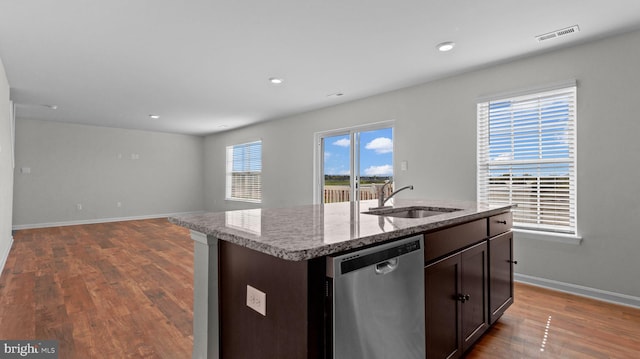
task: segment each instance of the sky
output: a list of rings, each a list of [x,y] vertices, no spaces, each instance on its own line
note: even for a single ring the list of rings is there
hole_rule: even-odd
[[[489,103],[489,114],[491,121],[489,136],[489,157],[492,162],[491,169],[491,176],[499,176],[508,173],[514,176],[559,176],[568,174],[571,150],[567,136],[569,131],[569,103],[565,100],[557,100],[549,102],[543,102],[537,107],[532,106],[524,109],[513,108],[510,100]],[[567,160],[562,163],[555,163],[537,164],[541,160],[562,160]],[[522,161],[519,163],[511,163],[514,161]]]
[[[372,131],[360,132],[360,176],[393,176],[393,140],[391,127]],[[326,175],[349,175],[350,167],[350,134],[335,136],[325,138],[324,166]]]
[[[232,172],[260,172],[262,167],[262,143],[259,141],[250,143],[232,146],[232,151],[229,152],[230,146],[227,150],[227,161],[232,161],[233,165]],[[230,159],[229,156],[233,156]]]

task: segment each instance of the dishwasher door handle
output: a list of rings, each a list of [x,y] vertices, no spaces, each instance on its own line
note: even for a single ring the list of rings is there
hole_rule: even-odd
[[[381,262],[375,265],[375,270],[376,274],[383,275],[387,274],[393,271],[398,267],[399,263],[399,258],[397,257],[383,262]]]

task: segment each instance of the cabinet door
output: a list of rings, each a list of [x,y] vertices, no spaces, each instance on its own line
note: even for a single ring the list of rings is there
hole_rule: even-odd
[[[488,311],[488,284],[487,280],[488,264],[488,247],[486,242],[481,243],[461,252],[461,291],[458,297],[460,303],[462,323],[461,327],[462,335],[462,351],[464,352],[486,331],[489,326]]]
[[[513,295],[514,291],[513,282],[513,232],[508,232],[498,236],[494,237],[489,240],[490,252],[490,267],[489,271],[490,277],[489,283],[490,287],[490,297],[489,301],[490,307],[490,323],[493,324],[513,302]]]
[[[460,293],[460,274],[461,266],[460,255],[456,254],[425,267],[425,289],[426,345],[427,359],[459,358],[461,354],[461,339],[459,333],[460,323],[458,294]]]

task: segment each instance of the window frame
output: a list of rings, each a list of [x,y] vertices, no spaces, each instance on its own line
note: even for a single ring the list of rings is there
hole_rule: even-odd
[[[519,195],[516,182],[525,179],[533,179],[538,191],[534,197],[538,207],[528,211],[525,207],[531,204],[530,199],[525,199],[519,213],[517,206],[514,210],[514,230],[529,234],[544,236],[557,236],[565,238],[579,238],[577,224],[577,86],[575,80],[545,87],[487,97],[477,100],[477,201],[491,204],[505,204],[505,201],[492,201],[489,197],[492,189],[496,191],[495,182],[491,184],[492,172],[498,167],[509,168],[506,182],[508,190],[503,192],[509,195],[508,203],[519,204],[513,198],[514,194]],[[512,143],[511,158],[506,160],[491,159],[491,138],[490,128],[492,119],[489,110],[492,103],[509,103],[507,113],[511,111],[511,133],[509,138]],[[545,99],[550,98],[567,100],[567,120],[561,124],[566,125],[566,132],[562,133],[562,140],[566,141],[567,157],[547,158],[543,153],[551,148],[553,141],[542,138],[544,133],[551,125],[543,124],[547,118],[542,114],[551,107]],[[522,156],[531,149],[516,151],[514,143],[521,139],[513,124],[520,120],[517,111],[522,109],[525,103],[537,103],[539,112],[534,120],[540,124],[539,135],[540,139],[535,147],[540,154],[538,159],[519,160],[518,155]],[[554,189],[561,186],[556,180],[565,175],[543,175],[545,166],[555,166],[567,166],[567,195],[559,195],[557,189],[554,195],[545,198],[542,188],[546,184],[553,183]],[[564,197],[568,200],[566,225],[550,225],[551,219],[547,219],[541,209],[552,202]],[[517,177],[516,172],[537,168],[538,174],[529,177],[526,173]],[[526,216],[535,213],[537,223],[525,223]],[[494,125],[501,120],[495,119]]]
[[[226,146],[225,175],[225,200],[231,201],[255,203],[262,203],[262,151],[262,139],[258,140]],[[246,173],[255,176],[256,172],[259,176],[258,179],[259,179],[257,191],[258,196],[242,197],[233,196],[233,193],[238,191],[234,189],[234,184],[233,177],[234,173]],[[241,159],[248,161],[248,166],[250,167],[254,165],[255,161],[259,161],[259,170],[237,171],[233,170],[234,161],[238,160],[236,157],[235,160],[233,151],[240,148],[249,151],[248,157]],[[257,144],[259,144],[259,151],[255,157],[252,152],[251,147]],[[242,189],[247,192],[255,192],[256,188],[248,186]]]
[[[324,154],[325,150],[323,144],[325,138],[341,135],[349,135],[350,141],[350,166],[351,188],[350,198],[353,199],[359,198],[360,183],[359,176],[356,174],[360,166],[360,157],[358,149],[360,144],[359,133],[364,132],[373,131],[387,128],[391,128],[393,135],[393,151],[392,162],[394,177],[396,172],[395,164],[396,162],[396,146],[395,142],[396,132],[395,119],[365,124],[355,125],[347,127],[322,131],[314,133],[314,160],[313,167],[314,171],[313,176],[313,204],[324,204],[323,198],[324,178]]]

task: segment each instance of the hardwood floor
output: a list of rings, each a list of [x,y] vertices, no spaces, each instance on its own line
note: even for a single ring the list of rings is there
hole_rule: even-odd
[[[147,220],[115,223],[49,228],[17,231],[14,236],[14,243],[0,280],[0,339],[59,339],[60,358],[190,358],[192,346],[193,266],[193,243],[186,229],[172,225],[165,220]]]
[[[191,357],[192,339],[193,243],[187,230],[160,219],[16,231],[14,243],[0,280],[0,339],[56,339],[60,341],[60,358],[161,358],[178,359]],[[468,353],[468,358],[640,358],[640,310],[601,302],[517,283],[515,303],[498,322]]]
[[[515,293],[515,302],[498,321],[475,345],[466,358],[502,358],[506,359],[519,358],[618,358],[623,359],[640,358],[640,309],[631,308],[523,284],[516,282]]]

